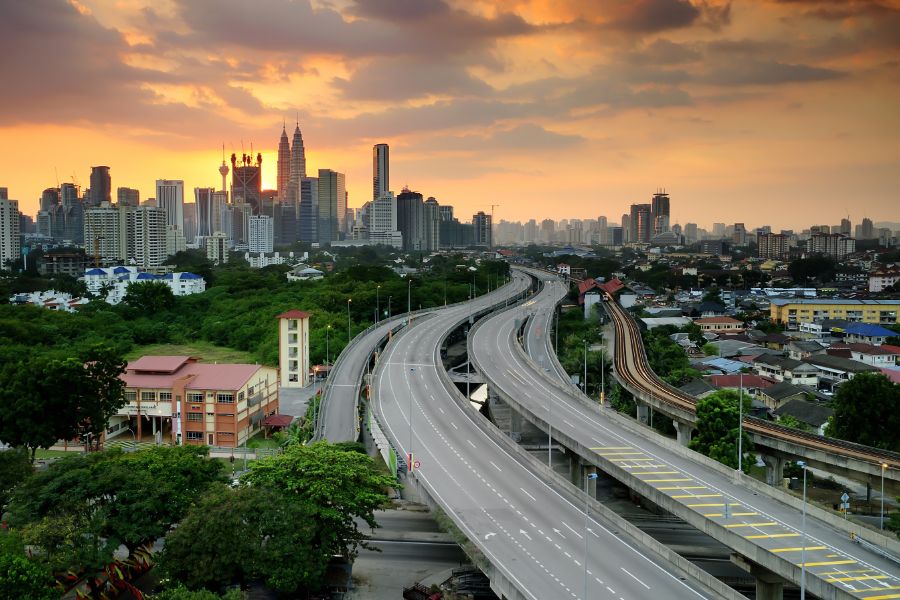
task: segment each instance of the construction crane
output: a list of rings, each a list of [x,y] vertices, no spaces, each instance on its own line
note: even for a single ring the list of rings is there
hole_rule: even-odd
[[[494,222],[494,209],[495,207],[499,207],[502,205],[496,204],[491,204],[491,244],[489,245],[493,246],[493,230],[495,225]]]

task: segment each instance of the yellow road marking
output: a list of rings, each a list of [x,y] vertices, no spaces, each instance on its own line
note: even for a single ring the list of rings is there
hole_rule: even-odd
[[[874,572],[874,569],[861,569],[857,570],[851,570],[837,571],[818,573],[817,576],[845,575],[855,573],[865,573]],[[884,589],[883,587],[878,589]]]
[[[688,504],[687,507],[724,507],[724,503],[703,503],[701,504]],[[730,503],[731,506],[740,506],[740,503]]]
[[[790,547],[786,548],[780,548],[769,550],[774,553],[787,552],[798,552],[803,551],[803,547]],[[826,546],[812,546],[805,548],[808,551],[822,550],[826,548]],[[821,575],[827,575],[827,573]]]
[[[694,481],[690,478],[665,478],[663,479],[648,479],[642,481],[649,482],[659,483],[662,482],[675,482]]]
[[[616,452],[602,453],[598,452],[599,455],[603,457],[612,456],[638,455],[642,455],[645,453],[637,451],[632,452]]]
[[[727,528],[750,527],[758,527],[775,526],[780,525],[776,522],[764,522],[760,523],[748,523],[728,524],[723,526]]]
[[[677,471],[654,471],[650,472],[645,472],[637,473],[637,475],[659,475],[676,474],[679,472]]]
[[[828,583],[850,581],[857,581],[879,579],[883,579],[887,578],[887,575],[867,575],[865,576],[849,577],[831,578],[824,580]]]
[[[874,587],[862,589],[854,590],[853,589],[854,593],[861,593],[875,591],[882,591],[900,589],[900,586],[884,586],[882,587]]]
[[[813,567],[818,566],[826,566],[842,564],[857,564],[857,561],[848,559],[846,560],[840,560],[820,562],[810,562],[798,564],[797,566]]]
[[[618,465],[623,468],[632,469],[639,469],[656,468],[668,466],[663,464],[637,464],[635,465]]]
[[[615,462],[619,462],[630,461],[634,462],[639,461],[653,461],[658,459],[652,458],[611,458],[610,461]],[[640,453],[634,453],[637,454],[642,454]]]
[[[793,537],[798,537],[801,535],[798,533],[780,533],[778,534],[767,534],[749,535],[744,537],[747,539],[757,539],[770,538]]]
[[[737,512],[735,513],[731,513],[730,516],[757,516],[759,512]],[[705,517],[723,517],[725,513],[711,513],[702,515]]]
[[[888,594],[890,595],[872,596],[865,599],[867,600],[884,600],[895,599],[900,598],[900,594]]]
[[[664,487],[657,487],[656,490],[680,490],[703,489],[709,489],[705,486],[666,486]],[[702,496],[686,496],[689,497],[704,497]],[[673,498],[677,498],[681,496],[673,496]]]
[[[687,494],[683,495],[676,495],[670,496],[675,499],[692,498],[705,498],[718,497],[722,497],[722,494]],[[681,487],[677,489],[682,489]]]
[[[622,447],[604,446],[601,446],[597,447],[592,447],[589,449],[594,450],[629,450],[634,448],[630,446]]]

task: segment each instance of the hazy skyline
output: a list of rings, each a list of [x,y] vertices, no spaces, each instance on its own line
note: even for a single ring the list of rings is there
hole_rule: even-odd
[[[771,224],[775,230],[850,220],[899,221],[900,213],[900,0],[510,0],[457,2],[438,0],[295,1],[177,0],[123,2],[118,0],[1,0],[0,47],[0,76],[5,83],[0,118],[0,141],[8,151],[0,179],[27,214],[35,214],[41,190],[75,175],[86,188],[91,165],[110,165],[113,186],[139,187],[142,199],[151,196],[157,178],[184,179],[186,187],[220,186],[221,150],[263,152],[264,187],[275,189],[277,142],[285,119],[290,133],[299,116],[310,173],[321,167],[346,173],[351,206],[359,206],[371,196],[371,146],[379,141],[391,144],[392,188],[410,187],[454,206],[462,218],[497,203],[496,220],[618,217],[662,187],[672,195],[672,222]]]

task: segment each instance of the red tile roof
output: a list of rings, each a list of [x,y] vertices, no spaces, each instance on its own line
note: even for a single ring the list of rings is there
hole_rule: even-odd
[[[272,427],[284,428],[290,425],[294,418],[293,416],[287,415],[278,414],[274,414],[267,417],[266,418],[263,423],[265,426]]]
[[[312,313],[299,310],[290,310],[281,314],[277,315],[277,319],[305,319],[311,317]]]
[[[258,365],[242,364],[212,364],[200,363],[189,357],[162,357],[146,356],[129,364],[125,373],[120,377],[129,388],[159,389],[171,389],[177,380],[184,378],[189,379],[184,389],[230,391],[240,389],[262,366]],[[148,368],[146,364],[152,367],[159,365],[170,366],[175,363],[176,359],[181,359],[178,367],[168,370]],[[137,364],[141,368],[134,368]]]
[[[886,376],[895,384],[900,384],[900,370],[895,369],[883,368],[879,368],[880,372]]]
[[[197,361],[188,356],[166,356],[143,356],[137,360],[128,363],[127,370],[167,373],[172,373],[176,371],[186,363],[192,360]]]
[[[694,320],[695,323],[722,324],[743,324],[740,320],[730,317],[726,316],[720,316],[716,317],[711,317],[699,318]]]
[[[777,382],[761,376],[753,374],[745,374],[742,376],[739,374],[731,374],[729,375],[714,375],[707,378],[713,386],[720,388],[738,388],[743,381],[743,388],[752,388],[765,389],[772,386]]]
[[[616,277],[608,282],[598,285],[601,289],[611,295],[615,294],[624,288],[625,286],[623,282]]]

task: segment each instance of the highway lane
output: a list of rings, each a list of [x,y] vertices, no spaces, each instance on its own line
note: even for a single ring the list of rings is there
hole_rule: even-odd
[[[411,452],[420,465],[415,472],[415,485],[422,485],[487,557],[524,596],[536,600],[564,598],[586,599],[691,598],[706,597],[691,585],[668,573],[664,564],[658,564],[584,514],[583,507],[573,505],[524,466],[471,420],[482,416],[464,410],[449,395],[440,376],[439,345],[442,336],[468,313],[468,306],[441,310],[398,335],[386,350],[376,370],[374,405],[387,434],[401,452]],[[585,570],[588,575],[588,595],[584,594]],[[514,286],[522,286],[522,275],[516,275]],[[583,564],[586,544],[589,551],[587,565]],[[487,300],[476,301],[482,307]]]
[[[736,484],[728,477],[682,457],[654,442],[654,433],[641,434],[621,427],[603,414],[603,410],[587,404],[586,399],[571,386],[563,383],[524,355],[516,340],[517,325],[528,315],[538,311],[543,317],[542,326],[528,329],[535,335],[528,348],[536,349],[551,344],[547,336],[538,337],[540,331],[548,331],[553,307],[558,299],[558,290],[552,284],[525,306],[513,308],[489,318],[470,337],[469,348],[475,364],[488,379],[534,414],[549,419],[554,431],[560,431],[595,452],[599,464],[608,461],[625,469],[678,502],[682,509],[691,510],[723,524],[764,549],[800,565],[803,546],[798,512],[775,499],[754,493]],[[861,598],[900,598],[900,573],[896,564],[851,542],[845,533],[807,515],[805,563],[808,577],[818,577],[852,595]]]

